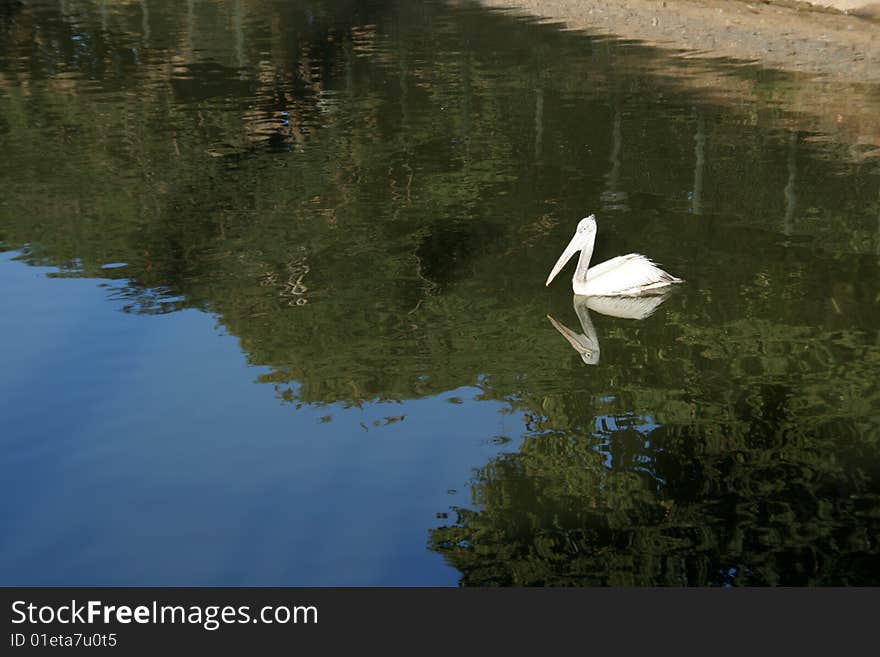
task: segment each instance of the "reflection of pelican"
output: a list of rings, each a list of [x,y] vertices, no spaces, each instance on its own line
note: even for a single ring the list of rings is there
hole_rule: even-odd
[[[595,216],[590,215],[579,222],[574,236],[554,266],[545,284],[547,286],[577,251],[581,252],[572,281],[574,294],[578,295],[601,296],[635,296],[654,293],[682,281],[659,268],[656,264],[644,256],[634,253],[613,258],[590,268],[589,263],[592,255],[597,230]]]
[[[648,318],[668,298],[669,292],[637,297],[582,296],[577,294],[573,298],[573,306],[582,326],[583,334],[575,333],[549,315],[547,317],[553,325],[581,356],[585,364],[594,365],[598,363],[600,353],[598,337],[589,315],[589,309],[608,316],[638,320]]]

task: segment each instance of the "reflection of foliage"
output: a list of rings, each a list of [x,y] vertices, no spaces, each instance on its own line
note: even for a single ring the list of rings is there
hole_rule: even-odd
[[[27,59],[31,68],[0,67],[4,200],[0,210],[0,236],[8,245],[31,245],[26,261],[61,266],[69,273],[116,278],[127,310],[153,313],[189,306],[214,311],[255,362],[275,369],[264,379],[311,402],[425,395],[490,376],[494,386],[535,370],[554,339],[539,327],[546,308],[523,297],[522,280],[541,281],[565,226],[557,219],[583,210],[560,206],[563,197],[591,207],[603,191],[613,120],[608,104],[626,110],[618,181],[639,180],[642,187],[629,197],[633,210],[603,225],[602,249],[627,248],[620,235],[637,233],[655,256],[711,292],[710,315],[697,310],[708,299],[690,298],[679,323],[686,344],[717,341],[701,328],[763,317],[785,346],[785,328],[774,324],[781,299],[792,317],[811,315],[831,297],[839,302],[877,272],[877,260],[850,256],[870,251],[876,216],[855,210],[876,202],[876,187],[841,176],[823,178],[808,168],[799,174],[799,203],[810,211],[791,236],[780,233],[789,158],[787,137],[774,145],[761,130],[743,130],[738,113],[703,107],[714,188],[704,190],[704,206],[719,198],[747,223],[685,220],[675,195],[690,184],[695,125],[689,96],[666,78],[638,73],[657,58],[650,50],[593,42],[494,14],[429,3],[411,14],[411,4],[279,2],[259,4],[231,1],[212,3],[151,2],[149,17],[137,2],[67,15],[53,3],[19,10],[2,45],[5,62]],[[817,240],[827,248],[814,276],[781,242]],[[667,389],[696,374],[686,359],[662,374]],[[698,351],[704,366],[724,357],[723,339]],[[516,357],[509,365],[486,369],[484,353]],[[423,19],[430,12],[432,32],[393,28]],[[653,127],[660,98],[663,106],[680,105]],[[570,98],[591,121],[570,121]],[[680,254],[678,244],[701,244],[701,254]],[[749,264],[759,259],[775,267],[754,275]],[[658,345],[683,337],[671,329],[657,339]],[[868,326],[876,304],[871,300],[859,324]],[[503,334],[503,341],[489,349],[475,344]],[[100,267],[111,261],[128,265],[108,272]],[[717,277],[718,266],[740,275]],[[34,28],[53,38],[33,40]],[[638,173],[652,163],[650,180]],[[143,20],[160,22],[146,32]]]
[[[647,430],[624,422],[603,433],[554,432],[528,438],[518,453],[499,456],[478,472],[473,483],[474,509],[457,509],[457,524],[432,530],[431,546],[461,572],[464,585],[579,585],[874,584],[880,562],[880,470],[876,442],[848,444],[856,428],[846,421],[809,428],[793,412],[781,390],[770,387],[740,405],[737,421],[711,436],[692,425],[658,427]]]
[[[141,3],[85,3],[87,10],[65,15],[67,3],[33,3],[16,9],[0,35],[0,175],[0,241],[30,263],[56,265],[64,274],[113,279],[113,295],[128,312],[159,313],[190,307],[214,313],[253,363],[272,369],[260,377],[290,403],[343,403],[425,396],[469,384],[525,413],[531,433],[521,452],[491,461],[474,483],[476,510],[461,510],[460,525],[437,530],[433,544],[463,570],[466,582],[775,582],[774,574],[801,572],[803,582],[857,581],[876,559],[880,303],[868,281],[878,281],[877,178],[845,160],[843,146],[800,142],[777,106],[719,107],[650,70],[657,56],[649,49],[592,40],[493,13],[432,3],[200,2],[154,0],[146,17]],[[586,374],[543,318],[548,311],[566,317],[571,303],[560,285],[548,294],[540,286],[575,216],[600,204],[610,182],[610,152],[617,152],[612,192],[627,189],[627,203],[608,213],[596,257],[629,251],[632,237],[689,283],[652,319],[636,323],[597,317],[604,362]],[[595,418],[627,416],[651,416],[654,426],[606,431],[599,445]],[[691,215],[695,142],[704,147],[700,216]],[[624,464],[606,465],[602,450],[623,449]]]

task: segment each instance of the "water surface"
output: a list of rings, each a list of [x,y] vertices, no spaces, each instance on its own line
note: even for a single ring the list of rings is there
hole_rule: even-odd
[[[811,585],[880,583],[880,160],[880,89],[828,84],[729,62],[697,63],[626,41],[577,33],[467,3],[244,0],[5,3],[0,11],[0,394],[2,465],[0,584],[141,585]],[[643,320],[588,312],[590,327],[581,326],[566,273],[547,289],[543,281],[582,216],[595,212],[600,222],[595,261],[638,250],[688,281]],[[592,330],[598,352],[587,365],[546,316],[576,332]]]

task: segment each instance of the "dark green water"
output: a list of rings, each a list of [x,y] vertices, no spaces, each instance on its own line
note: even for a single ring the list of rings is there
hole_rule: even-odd
[[[0,2],[0,471],[0,584],[880,585],[880,164],[874,149],[822,129],[816,113],[787,102],[811,83],[780,73],[716,62],[710,85],[701,66],[631,43],[575,33],[467,4],[432,2],[289,2],[266,0]],[[600,225],[594,261],[638,250],[688,281],[642,321],[589,312],[599,347],[597,364],[586,365],[546,317],[580,332],[567,271],[548,289],[543,282],[580,218],[595,211]],[[860,95],[880,109],[880,89],[861,88]]]

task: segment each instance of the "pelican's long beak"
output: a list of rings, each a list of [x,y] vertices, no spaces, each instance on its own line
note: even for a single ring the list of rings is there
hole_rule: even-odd
[[[571,240],[553,267],[544,285],[548,287],[550,283],[576,253],[580,251],[583,245],[583,239],[580,233],[576,233]]]

